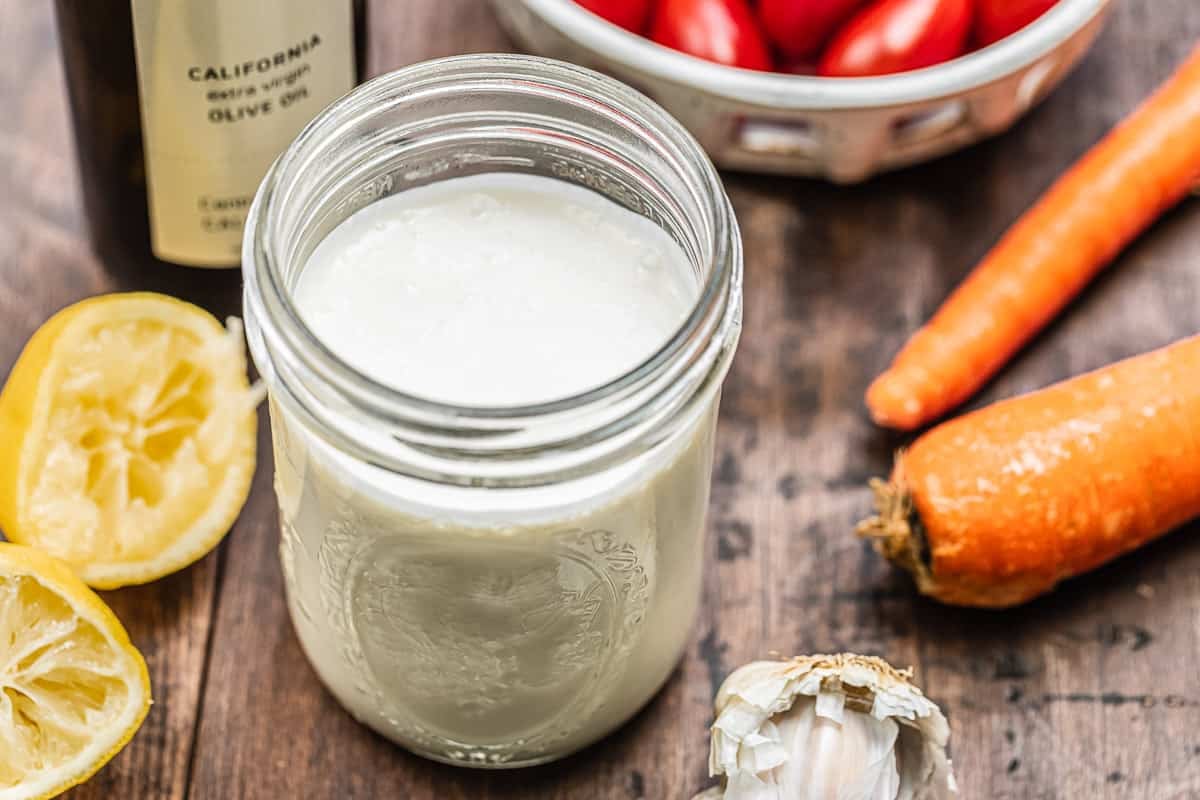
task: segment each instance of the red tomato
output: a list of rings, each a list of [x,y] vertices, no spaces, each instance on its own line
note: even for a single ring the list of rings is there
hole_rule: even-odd
[[[976,10],[975,39],[978,46],[987,46],[1008,36],[1025,27],[1043,14],[1056,4],[1058,0],[978,0]]]
[[[653,0],[574,0],[577,4],[608,21],[621,27],[638,34],[644,33],[648,20]]]
[[[745,0],[661,0],[655,13],[651,27],[651,39],[660,44],[702,58],[722,64],[750,69],[768,71],[772,69],[770,50],[754,16]]]
[[[866,0],[759,0],[757,10],[764,31],[769,40],[787,57],[792,60],[805,59],[816,54],[840,25],[850,18],[854,11],[863,5]]]
[[[824,53],[819,68],[820,75],[835,77],[854,77],[889,74],[918,69],[946,61],[961,55],[964,51],[972,20],[972,0],[876,0],[850,20],[836,35]]]

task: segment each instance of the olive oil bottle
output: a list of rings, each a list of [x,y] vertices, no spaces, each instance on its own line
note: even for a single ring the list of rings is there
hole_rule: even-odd
[[[271,162],[318,111],[357,84],[362,66],[366,18],[361,0],[55,0],[86,212],[94,248],[106,260],[201,267],[235,267],[240,260],[242,226],[252,197]]]

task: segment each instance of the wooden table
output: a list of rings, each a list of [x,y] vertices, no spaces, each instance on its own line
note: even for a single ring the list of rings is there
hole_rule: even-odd
[[[1200,797],[1200,551],[1194,526],[1019,610],[995,614],[947,609],[916,597],[910,585],[850,533],[869,506],[866,478],[884,473],[899,439],[872,428],[861,409],[862,391],[900,344],[1023,208],[1070,162],[1164,78],[1200,36],[1195,0],[1123,0],[1094,52],[1062,89],[1014,131],[968,152],[854,188],[744,175],[726,176],[746,242],[746,330],[723,403],[702,612],[683,662],[661,694],[619,733],[562,763],[516,773],[469,773],[412,757],[354,723],[320,686],[298,647],[283,603],[267,426],[253,496],[220,549],[188,570],[149,586],[105,594],[150,663],[156,705],[134,742],[91,782],[71,793],[73,800],[288,798],[534,798],[678,800],[705,786],[710,697],[732,667],[770,652],[859,651],[915,667],[919,681],[951,718],[953,753],[965,799],[1136,798],[1167,800]],[[63,304],[100,292],[145,288],[174,292],[224,314],[239,308],[239,275],[185,272],[150,274],[97,262],[85,242],[52,14],[49,2],[0,1],[0,376],[38,325]],[[981,401],[1012,395],[1200,330],[1200,202],[1190,201],[1140,241],[987,390]],[[372,72],[447,53],[508,49],[485,4],[476,0],[405,0],[372,6]]]

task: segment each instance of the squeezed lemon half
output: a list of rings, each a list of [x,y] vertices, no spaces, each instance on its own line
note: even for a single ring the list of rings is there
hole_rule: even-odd
[[[32,548],[0,542],[0,800],[24,800],[51,797],[87,779],[112,758],[134,735],[149,710],[151,695],[147,666],[113,612],[63,563]]]
[[[235,319],[227,330],[210,314],[191,304],[153,292],[98,296],[62,310],[37,331],[18,360],[0,397],[0,527],[10,541],[33,546],[64,560],[87,584],[104,589],[150,581],[185,567],[211,550],[231,527],[247,497],[255,465],[257,396],[248,384],[241,326]]]

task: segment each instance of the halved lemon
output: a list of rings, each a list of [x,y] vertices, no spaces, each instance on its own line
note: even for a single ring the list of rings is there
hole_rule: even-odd
[[[62,310],[35,333],[17,362],[0,397],[0,528],[12,542],[35,546],[65,561],[86,583],[102,589],[147,582],[180,569],[208,553],[231,527],[248,495],[255,464],[257,396],[248,384],[241,324],[233,319],[228,330],[202,308],[152,292],[98,296]]]
[[[0,542],[0,668],[0,800],[22,800],[51,797],[89,778],[127,744],[144,720],[152,701],[147,666],[115,615],[65,564],[32,548]]]

